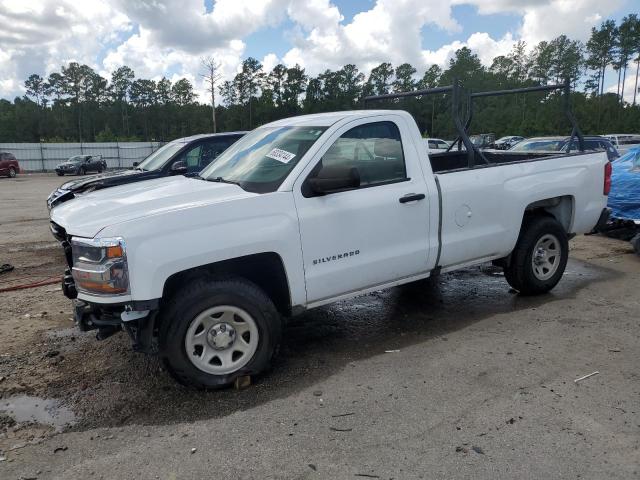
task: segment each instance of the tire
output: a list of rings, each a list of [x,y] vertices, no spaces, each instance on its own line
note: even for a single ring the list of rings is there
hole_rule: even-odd
[[[159,338],[160,355],[170,374],[181,384],[199,389],[216,389],[231,385],[238,376],[257,375],[269,368],[272,359],[278,350],[281,338],[281,317],[270,298],[256,285],[244,279],[233,277],[219,278],[206,278],[193,281],[172,296],[165,307],[160,319]],[[246,349],[243,353],[235,348]],[[215,344],[220,339],[221,345]]]
[[[57,176],[62,176],[65,174],[62,172],[56,172]]]
[[[10,167],[8,173],[8,177],[11,178],[15,178],[17,173],[14,167]]]
[[[568,258],[568,240],[566,232],[560,223],[552,217],[544,216],[533,216],[525,219],[515,248],[512,253],[510,261],[504,269],[506,281],[523,295],[535,295],[545,293],[554,288],[560,280],[565,270]]]

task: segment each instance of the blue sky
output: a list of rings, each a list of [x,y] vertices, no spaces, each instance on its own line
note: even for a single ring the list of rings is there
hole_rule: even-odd
[[[300,64],[311,74],[353,62],[364,72],[385,60],[397,64],[408,61],[422,71],[434,63],[445,66],[457,48],[468,46],[488,65],[494,56],[507,53],[516,41],[523,40],[530,46],[561,34],[585,41],[592,27],[609,18],[619,20],[626,14],[640,10],[640,0],[432,0],[153,0],[0,0],[0,97],[11,98],[24,93],[23,82],[28,74],[35,73],[45,76],[71,61],[86,63],[106,77],[116,68],[125,64],[133,68],[138,76],[152,79],[187,77],[201,90],[202,85],[198,72],[201,57],[213,55],[220,63],[223,77],[232,78],[244,58],[252,55],[269,68],[279,62],[289,65]],[[616,82],[608,77],[607,89]]]

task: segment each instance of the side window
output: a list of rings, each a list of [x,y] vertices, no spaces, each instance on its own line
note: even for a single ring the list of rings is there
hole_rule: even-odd
[[[402,180],[406,180],[406,170],[400,133],[396,124],[392,122],[376,122],[355,127],[343,134],[329,149],[322,158],[320,168],[339,166],[343,167],[356,168],[360,177],[360,187],[369,186]]]
[[[438,141],[438,147],[441,149],[447,149],[448,147],[448,145],[443,141]]]
[[[183,154],[184,161],[186,164],[189,172],[194,172],[200,171],[200,158],[203,145],[200,144]]]
[[[438,148],[438,144],[437,142],[433,140],[429,140],[428,143],[429,148],[432,149],[436,149]]]
[[[233,143],[234,143],[234,139],[228,138],[220,138],[218,139],[213,139],[203,144],[200,159],[200,168],[202,169],[208,165],[214,160],[223,152]]]

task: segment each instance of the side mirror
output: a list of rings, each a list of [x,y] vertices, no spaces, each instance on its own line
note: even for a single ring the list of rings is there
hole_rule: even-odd
[[[134,167],[138,167],[139,163],[140,162],[134,161],[136,162],[133,162],[132,166]]]
[[[177,175],[181,175],[187,173],[188,168],[185,162],[180,160],[173,163],[170,170],[171,174]]]
[[[312,192],[317,195],[322,195],[347,189],[358,188],[360,185],[360,176],[357,168],[345,166],[322,167],[315,177],[309,178],[307,181]]]

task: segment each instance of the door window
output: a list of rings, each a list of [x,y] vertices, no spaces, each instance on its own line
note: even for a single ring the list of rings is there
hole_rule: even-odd
[[[397,124],[387,121],[366,124],[355,127],[344,133],[327,151],[322,158],[316,172],[325,167],[345,167],[357,169],[360,177],[360,186],[362,187],[406,180],[406,169],[400,133]]]
[[[222,138],[218,139],[212,139],[206,142],[202,145],[202,149],[200,159],[200,168],[202,169],[208,165],[214,160],[232,144],[234,143],[235,139],[231,138]]]
[[[199,144],[186,152],[181,156],[187,167],[189,173],[195,172],[199,172],[201,170],[200,165],[200,161],[203,145]]]

